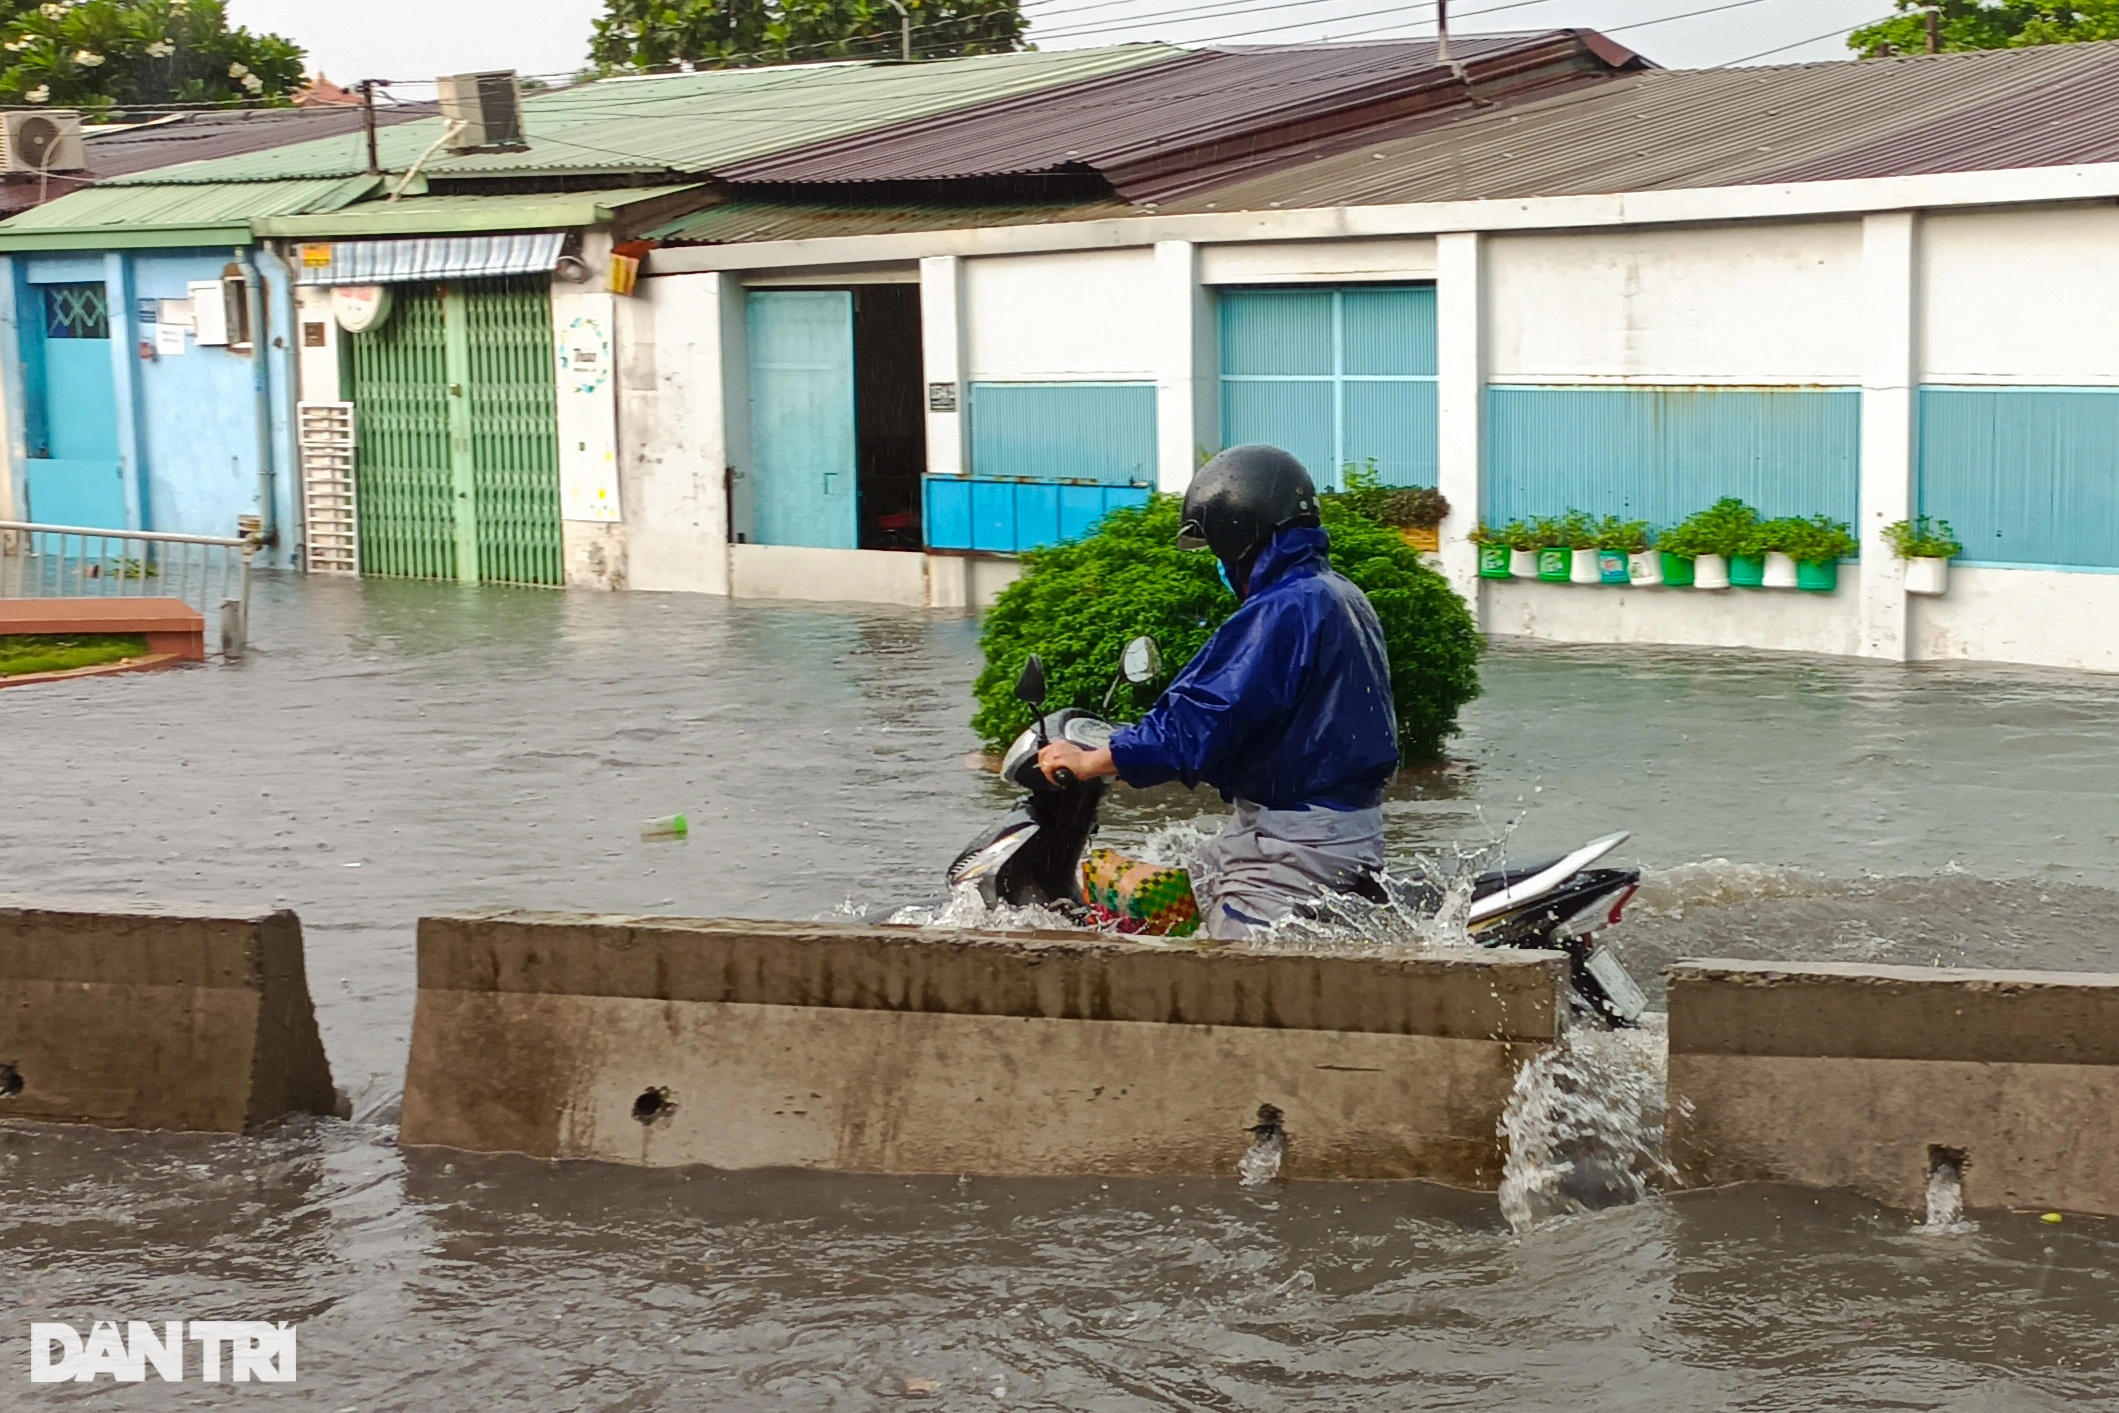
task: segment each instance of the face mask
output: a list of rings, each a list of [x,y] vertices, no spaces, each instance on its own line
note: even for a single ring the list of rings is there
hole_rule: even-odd
[[[1223,561],[1217,561],[1219,572],[1224,583],[1240,601],[1246,597],[1246,585],[1248,577],[1247,572],[1242,582],[1232,576],[1229,565]]]

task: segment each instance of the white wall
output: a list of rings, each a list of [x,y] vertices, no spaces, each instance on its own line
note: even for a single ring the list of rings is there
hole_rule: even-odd
[[[1436,243],[1433,237],[1409,237],[1401,239],[1217,244],[1200,246],[1201,279],[1211,285],[1266,283],[1274,284],[1355,281],[1424,280],[1435,278],[1437,267]]]
[[[301,401],[341,401],[340,353],[344,335],[332,313],[329,288],[296,285],[293,292],[296,315],[295,340],[298,384],[295,397]],[[307,328],[315,324],[322,324],[324,341],[322,347],[310,347],[307,341]]]
[[[709,273],[642,279],[638,296],[617,301],[618,350],[618,426],[621,496],[629,518],[628,581],[636,589],[729,593],[725,469],[740,455],[741,428],[733,446],[723,410],[740,423],[747,415],[747,395],[730,396],[723,364],[724,303],[732,289],[740,313],[740,293],[732,277]]]
[[[2108,205],[1932,215],[1923,218],[1919,286],[1924,318],[1918,362],[1923,382],[2119,386],[2119,216],[2119,208]]]
[[[1490,380],[1506,382],[1684,382],[1750,384],[1855,383],[1861,381],[1861,223],[1847,221],[1489,236],[1486,245]]]
[[[1156,351],[1167,341],[1156,318],[1166,302],[1156,300],[1155,256],[1150,249],[969,259],[963,263],[966,342],[965,381],[1156,381]]]
[[[1843,564],[1836,593],[1828,595],[1789,590],[1603,587],[1510,580],[1479,580],[1483,625],[1488,632],[1570,643],[1667,644],[1854,656],[1860,645],[1860,568]]]
[[[1951,566],[1947,594],[1938,598],[1913,597],[1910,604],[1911,632],[1918,658],[2004,662],[2119,673],[2119,637],[2110,628],[2119,621],[2119,574],[1978,568]]]

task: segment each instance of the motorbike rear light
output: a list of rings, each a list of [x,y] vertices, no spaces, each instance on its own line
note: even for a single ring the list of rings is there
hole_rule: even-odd
[[[1559,937],[1588,937],[1605,927],[1618,924],[1621,920],[1623,908],[1637,890],[1637,885],[1630,885],[1614,897],[1599,897],[1567,918],[1555,931]]]

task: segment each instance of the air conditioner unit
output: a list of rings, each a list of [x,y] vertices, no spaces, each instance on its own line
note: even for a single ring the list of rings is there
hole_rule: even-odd
[[[454,152],[523,148],[528,145],[524,136],[517,73],[511,70],[442,76],[438,81],[440,114],[454,133],[447,145]]]
[[[68,111],[33,112],[17,111],[0,114],[0,173],[35,173],[84,170],[87,166],[79,114]]]

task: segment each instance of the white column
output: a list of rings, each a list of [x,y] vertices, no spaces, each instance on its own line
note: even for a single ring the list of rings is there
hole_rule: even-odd
[[[962,259],[954,256],[923,257],[920,262],[920,285],[926,412],[927,473],[938,476],[959,476],[969,473],[968,442],[969,389],[965,377]]]
[[[1438,487],[1452,507],[1441,528],[1442,570],[1455,589],[1479,612],[1476,548],[1466,538],[1480,522],[1480,505],[1485,345],[1482,246],[1478,232],[1443,233],[1437,237],[1437,314],[1439,469]]]
[[[1203,452],[1219,448],[1217,371],[1213,355],[1214,325],[1210,294],[1200,283],[1197,247],[1189,241],[1161,241],[1154,246],[1157,404],[1157,485],[1161,491],[1183,494]]]
[[[1860,652],[1864,656],[1904,662],[1908,656],[1907,607],[1903,568],[1881,536],[1882,527],[1912,514],[1914,475],[1914,408],[1917,379],[1916,298],[1917,214],[1891,211],[1863,218],[1862,283],[1865,301],[1858,516],[1856,532],[1860,541]]]

